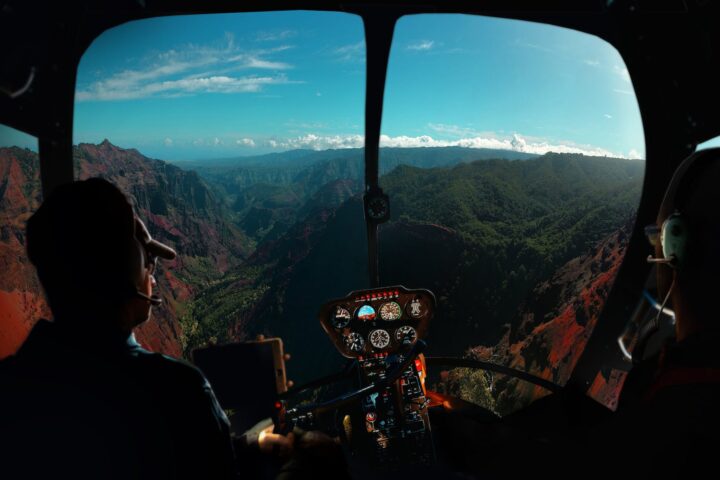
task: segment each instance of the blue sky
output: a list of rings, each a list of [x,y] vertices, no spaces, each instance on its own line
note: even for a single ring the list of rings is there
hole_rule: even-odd
[[[321,12],[271,12],[158,18],[128,23],[106,32],[91,45],[79,65],[75,110],[74,142],[99,142],[106,138],[120,146],[137,148],[150,157],[175,160],[251,155],[297,148],[338,148],[363,146],[365,79],[365,43],[361,18],[349,14]],[[460,146],[502,148],[541,153],[550,150],[644,158],[644,140],[638,108],[627,71],[617,51],[598,38],[557,27],[508,20],[462,15],[418,15],[401,18],[396,29],[388,73],[381,144],[391,146]]]

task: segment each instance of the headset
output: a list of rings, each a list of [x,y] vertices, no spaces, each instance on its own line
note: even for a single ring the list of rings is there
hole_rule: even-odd
[[[144,293],[137,288],[138,284],[142,282],[150,264],[155,264],[157,260],[147,249],[143,244],[143,242],[137,238],[133,238],[136,247],[132,249],[134,254],[137,258],[132,261],[137,262],[137,267],[139,267],[139,272],[133,272],[133,277],[137,277],[130,280],[136,285],[135,295],[145,300],[152,305],[157,306],[161,305],[163,302],[161,297],[155,293],[149,296]],[[152,272],[149,274],[154,288],[156,281],[155,280]]]
[[[660,228],[655,225],[650,225],[645,228],[645,233],[652,244],[661,246],[662,257],[647,256],[647,262],[659,265],[665,265],[674,270],[671,284],[661,304],[654,301],[649,301],[658,312],[650,321],[642,322],[647,310],[640,307],[617,340],[625,359],[637,364],[643,357],[648,341],[660,328],[660,318],[662,313],[669,315],[674,322],[675,316],[673,311],[667,309],[666,305],[675,286],[676,273],[687,268],[694,238],[691,229],[691,221],[683,212],[684,205],[697,180],[711,162],[720,159],[720,147],[696,152],[685,159],[677,168],[669,184],[659,210],[660,214],[664,214],[672,209],[672,213],[664,220]],[[637,339],[633,354],[629,353],[628,344],[634,335]]]
[[[693,239],[690,226],[690,221],[682,211],[685,203],[695,184],[707,167],[714,161],[720,159],[720,148],[713,148],[696,152],[685,159],[678,167],[667,189],[659,211],[666,212],[672,207],[674,211],[665,219],[659,231],[659,241],[662,253],[662,258],[650,256],[646,260],[651,263],[667,265],[677,271],[681,271],[687,267],[689,254]],[[650,238],[652,235],[652,226],[646,228],[646,233]]]
[[[146,226],[139,217],[135,214],[135,229],[134,236],[130,253],[133,258],[130,262],[138,268],[132,272],[133,279],[132,280],[135,287],[135,296],[143,299],[155,306],[162,304],[162,298],[155,294],[149,296],[142,292],[138,287],[145,280],[145,275],[149,275],[151,283],[155,287],[156,283],[153,275],[158,258],[161,257],[168,259],[175,258],[176,252],[166,245],[152,239]]]
[[[680,270],[686,265],[689,239],[689,235],[688,226],[684,216],[680,211],[676,210],[663,223],[660,230],[659,241],[661,246],[662,258],[648,256],[647,262],[657,264],[664,264],[676,270]],[[646,228],[646,233],[648,233],[649,228]]]

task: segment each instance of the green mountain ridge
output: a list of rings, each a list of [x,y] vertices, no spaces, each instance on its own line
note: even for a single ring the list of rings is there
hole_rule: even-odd
[[[565,154],[548,154],[528,161],[484,160],[428,169],[401,165],[382,177],[381,184],[391,198],[392,219],[379,230],[381,283],[432,288],[441,302],[428,339],[431,353],[457,355],[475,345],[490,345],[499,341],[531,290],[567,262],[589,251],[632,218],[639,198],[644,166],[643,162]],[[237,310],[243,314],[224,320],[215,315],[220,303],[211,296],[204,296],[194,307],[195,321],[201,323],[206,314],[214,318],[211,335],[230,341],[238,332],[281,336],[296,360],[290,366],[292,377],[298,381],[331,371],[341,360],[327,343],[314,315],[323,301],[366,286],[366,244],[361,199],[358,191],[339,206],[329,204],[299,219],[279,236],[262,240],[243,268],[252,268],[252,274],[240,281],[246,273],[236,272],[218,285],[219,297],[237,296]]]

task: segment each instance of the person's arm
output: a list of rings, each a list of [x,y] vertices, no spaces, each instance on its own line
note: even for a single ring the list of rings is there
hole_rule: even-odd
[[[180,478],[224,479],[231,479],[236,477],[234,452],[230,432],[230,425],[229,420],[220,406],[210,385],[204,377],[200,375],[202,383],[183,402],[187,411],[183,419],[179,419],[181,429],[185,430],[183,436],[188,440],[183,452],[186,457],[181,459],[181,465],[186,470],[179,473]]]

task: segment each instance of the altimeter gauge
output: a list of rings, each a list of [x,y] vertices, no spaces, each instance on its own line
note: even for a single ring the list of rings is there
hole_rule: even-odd
[[[373,347],[377,349],[384,349],[389,345],[390,341],[390,337],[389,333],[385,330],[381,329],[377,329],[370,332],[369,337],[370,342]]]
[[[395,332],[395,336],[397,341],[405,345],[414,343],[417,339],[417,331],[411,326],[407,325],[398,328]]]
[[[350,334],[344,336],[343,340],[346,347],[349,351],[353,352],[358,353],[362,351],[364,347],[364,339],[359,333],[355,332],[351,332]]]
[[[387,302],[382,305],[379,310],[379,313],[382,320],[391,321],[397,320],[401,318],[402,314],[402,309],[400,305],[396,302]]]

